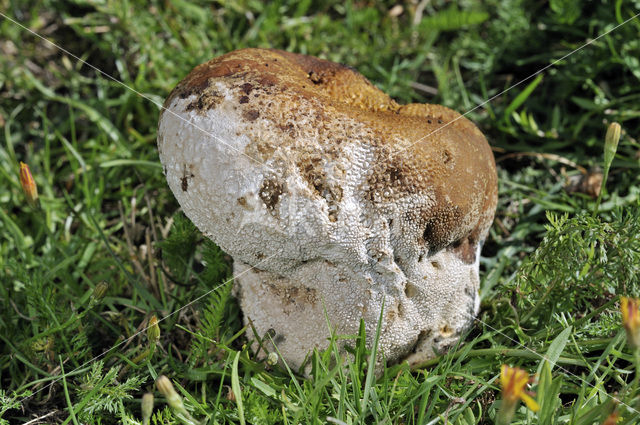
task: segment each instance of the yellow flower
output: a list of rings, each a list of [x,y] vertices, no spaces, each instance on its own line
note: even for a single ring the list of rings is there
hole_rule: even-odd
[[[622,323],[625,328],[629,345],[635,348],[640,347],[640,314],[639,312],[640,300],[636,298],[625,297],[621,297],[620,302],[622,317]]]
[[[504,402],[515,405],[520,399],[524,402],[530,410],[534,411],[534,412],[539,410],[539,404],[526,392],[525,388],[529,380],[529,374],[524,370],[517,368],[513,368],[502,364],[500,380],[502,388],[503,403]]]
[[[20,161],[20,167],[19,176],[21,185],[27,201],[32,207],[36,207],[38,204],[38,192],[37,187],[30,170],[28,165]]]

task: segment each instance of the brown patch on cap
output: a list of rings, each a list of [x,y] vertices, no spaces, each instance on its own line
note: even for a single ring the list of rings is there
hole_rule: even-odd
[[[265,289],[277,296],[285,309],[285,313],[290,313],[291,311],[308,309],[308,305],[314,305],[318,300],[318,296],[315,289],[303,286],[293,286],[283,279],[279,279],[273,283],[269,282],[265,284]]]
[[[263,182],[259,192],[259,195],[266,207],[270,212],[274,212],[277,205],[283,192],[284,188],[284,184],[282,181],[275,179],[265,179]]]
[[[217,64],[212,63],[212,61],[202,64],[193,69],[174,89],[166,100],[163,106],[167,108],[176,97],[184,99],[194,94],[199,95],[210,86],[211,79],[236,75],[245,67],[244,61],[240,59],[236,60],[231,59]]]
[[[180,180],[181,184],[181,188],[184,193],[188,190],[189,180],[190,179],[194,177],[194,175],[192,171],[193,167],[192,163],[188,166],[184,163],[182,176]]]
[[[472,264],[476,262],[477,242],[472,238],[474,237],[469,236],[455,242],[448,248],[451,251],[457,254],[457,255],[464,263],[468,264]]]
[[[249,83],[245,83],[241,85],[241,87],[242,91],[247,95],[249,95],[253,89],[253,85]]]
[[[260,115],[260,114],[257,110],[251,109],[249,110],[243,111],[242,115],[245,120],[250,121],[255,121]]]
[[[250,211],[252,209],[249,205],[246,198],[244,196],[240,196],[242,197],[237,198],[237,202],[242,208]]]
[[[436,202],[436,207],[426,210],[422,215],[422,230],[423,228],[422,239],[429,248],[429,252],[436,252],[448,245],[452,243],[458,232],[455,230],[461,227],[462,214],[459,206],[450,204],[446,202]]]
[[[194,110],[200,112],[215,108],[223,101],[223,97],[215,90],[211,90],[208,86],[196,99],[187,105],[186,111],[190,111]]]

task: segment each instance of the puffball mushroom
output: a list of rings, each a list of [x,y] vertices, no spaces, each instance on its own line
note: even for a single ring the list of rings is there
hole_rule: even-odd
[[[351,68],[314,57],[267,49],[244,49],[225,54],[195,68],[171,93],[160,116],[158,146],[167,181],[183,210],[198,228],[234,258],[235,289],[246,323],[252,323],[260,337],[269,333],[284,360],[293,368],[302,366],[311,350],[326,348],[331,331],[340,334],[357,334],[362,318],[370,345],[381,317],[379,352],[389,362],[423,363],[455,343],[478,311],[479,252],[493,219],[497,201],[497,179],[493,155],[485,138],[473,123],[446,107],[426,104],[400,105]]]

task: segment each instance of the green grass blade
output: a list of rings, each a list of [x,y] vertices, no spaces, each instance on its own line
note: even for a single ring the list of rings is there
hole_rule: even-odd
[[[562,331],[552,342],[547,350],[544,361],[540,365],[537,370],[537,374],[540,374],[544,362],[548,362],[551,368],[555,367],[559,359],[567,344],[572,331],[573,331],[573,327],[569,326]]]
[[[237,406],[239,420],[241,425],[245,425],[244,410],[242,395],[241,389],[239,381],[239,373],[238,368],[239,358],[241,353],[242,352],[238,351],[235,356],[232,366],[232,371],[231,378],[232,388],[235,398]]]
[[[543,78],[543,74],[539,74],[532,82],[528,84],[526,88],[516,96],[516,97],[505,109],[503,116],[506,119],[528,99],[538,85],[539,85]]]
[[[385,305],[384,299],[376,328],[376,333],[370,353],[365,381],[365,386],[363,392],[361,406],[361,420],[364,420],[369,409],[368,403],[370,397],[375,376],[378,344],[379,342],[382,325],[383,314]]]

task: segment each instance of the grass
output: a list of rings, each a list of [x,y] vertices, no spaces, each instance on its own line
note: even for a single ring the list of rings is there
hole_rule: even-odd
[[[538,376],[532,387],[542,407],[537,414],[520,405],[513,421],[525,424],[600,424],[615,409],[625,425],[640,422],[637,353],[627,345],[617,306],[619,295],[639,296],[640,248],[639,160],[640,108],[640,20],[635,19],[469,114],[491,141],[499,165],[500,193],[499,209],[482,257],[482,305],[479,320],[459,346],[412,371],[405,365],[388,366],[378,378],[372,374],[376,351],[368,351],[357,334],[353,359],[336,359],[335,343],[325,352],[313,354],[310,380],[256,358],[246,346],[238,308],[230,294],[230,259],[185,220],[163,178],[155,145],[158,108],[150,100],[159,103],[192,67],[219,54],[242,47],[273,47],[320,56],[352,66],[398,100],[439,103],[465,112],[638,13],[637,1],[602,2],[507,0],[467,0],[456,6],[444,1],[402,3],[400,15],[395,2],[312,1],[237,2],[139,1],[0,1],[1,11],[144,95],[140,96],[3,18],[0,22],[0,281],[0,423],[141,423],[140,400],[147,391],[157,395],[151,424],[192,422],[271,424],[323,423],[464,424],[493,423],[500,406],[499,374],[502,363],[520,367]],[[624,129],[597,215],[592,215],[597,201],[587,193],[598,186],[582,177],[587,170],[598,177],[606,127],[615,120]],[[40,192],[40,209],[27,206],[18,179],[19,161],[29,163]],[[155,391],[153,381],[161,374],[170,377],[188,415],[166,404],[176,396]],[[160,341],[151,343],[144,328],[154,314],[159,320]],[[109,285],[103,297],[93,293],[104,281]]]

